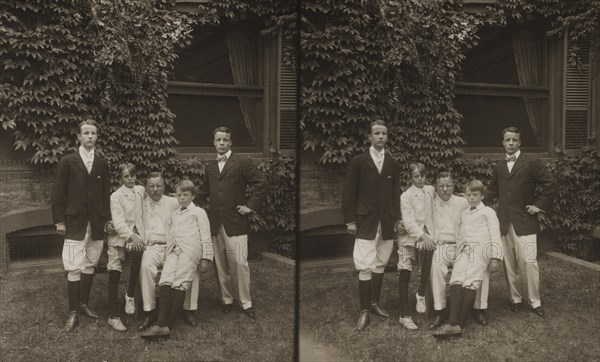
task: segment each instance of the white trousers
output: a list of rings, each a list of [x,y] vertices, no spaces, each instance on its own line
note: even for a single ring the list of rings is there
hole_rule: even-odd
[[[229,236],[226,233],[223,225],[221,225],[218,234],[212,238],[214,249],[214,257],[218,275],[218,280],[221,293],[221,302],[224,304],[232,304],[236,298],[244,310],[252,307],[250,291],[250,271],[248,263],[248,240],[247,235]]]
[[[359,272],[359,280],[365,281],[367,280],[371,280],[371,273],[383,273],[393,249],[393,239],[386,240],[382,240],[381,227],[379,223],[376,235],[374,240],[369,240],[356,238],[353,253],[353,257],[356,270]]]
[[[446,280],[448,272],[448,268],[454,264],[456,257],[456,244],[440,244],[434,252],[430,276],[430,281],[434,304],[434,310],[441,310],[446,308]],[[473,307],[476,309],[487,309],[488,304],[489,286],[489,271],[486,270],[480,288],[477,289],[475,302]]]
[[[541,301],[539,289],[539,269],[537,259],[537,235],[533,234],[520,236],[516,235],[512,223],[509,226],[507,234],[501,237],[504,251],[504,257],[505,273],[507,280],[507,284],[510,291],[510,298],[513,303],[522,303],[522,296],[519,290],[519,283],[525,284],[525,292],[532,307],[535,308],[541,306]]]
[[[143,302],[143,307],[144,311],[150,311],[156,309],[156,278],[158,273],[158,269],[163,267],[166,257],[166,245],[160,245],[156,244],[151,246],[147,246],[142,257],[140,271],[140,284]],[[198,310],[199,275],[198,270],[192,282],[190,288],[187,289],[184,304],[184,310]]]
[[[103,240],[92,240],[90,224],[88,224],[85,236],[83,240],[79,240],[65,239],[62,252],[62,259],[64,268],[67,273],[67,277],[68,281],[79,281],[81,278],[81,273],[88,274],[94,274],[94,269],[98,262],[103,249]]]

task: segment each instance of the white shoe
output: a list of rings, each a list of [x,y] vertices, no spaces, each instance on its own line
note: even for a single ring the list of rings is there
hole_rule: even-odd
[[[125,313],[129,315],[133,315],[135,312],[135,302],[133,297],[130,297],[125,294]]]
[[[421,314],[426,312],[427,310],[425,299],[425,297],[424,296],[420,296],[417,292],[416,294],[416,311]]]
[[[414,323],[411,316],[407,316],[405,317],[400,316],[399,321],[400,324],[409,330],[418,330],[419,327]]]
[[[119,317],[113,317],[108,319],[108,324],[114,329],[118,331],[126,331],[127,329],[121,321]]]

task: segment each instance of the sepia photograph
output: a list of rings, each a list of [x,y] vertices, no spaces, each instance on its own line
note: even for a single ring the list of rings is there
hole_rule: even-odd
[[[592,361],[600,359],[600,0],[0,0],[0,357],[7,361]]]

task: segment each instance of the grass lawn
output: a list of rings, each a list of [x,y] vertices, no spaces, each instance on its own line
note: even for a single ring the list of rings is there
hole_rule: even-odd
[[[415,322],[420,325],[419,331],[409,332],[398,323],[398,281],[396,272],[386,272],[381,297],[382,307],[392,314],[392,318],[386,320],[371,314],[371,324],[361,333],[354,330],[359,308],[357,278],[352,272],[308,271],[301,273],[300,326],[301,341],[300,355],[322,360],[377,360],[442,361],[488,360],[501,361],[583,361],[600,360],[600,279],[598,273],[565,266],[543,255],[539,259],[542,300],[546,313],[546,318],[542,319],[528,310],[513,313],[508,307],[507,290],[502,272],[494,273],[491,278],[489,302],[487,317],[489,324],[485,327],[480,326],[470,319],[462,338],[440,341],[434,338],[428,328],[429,321],[414,312]],[[414,293],[416,289],[417,272],[411,276],[411,303],[414,311]],[[329,351],[324,354],[313,353],[320,350]]]
[[[175,333],[170,339],[156,342],[147,342],[140,337],[132,316],[125,316],[124,322],[130,329],[125,332],[114,331],[107,323],[107,273],[96,274],[94,281],[90,304],[101,317],[100,321],[81,316],[79,326],[69,334],[62,331],[67,315],[67,281],[62,273],[19,272],[11,274],[0,280],[0,353],[2,361],[57,360],[79,361],[84,360],[106,361],[115,360],[131,361],[142,360],[233,360],[288,361],[293,359],[294,335],[294,269],[269,260],[250,261],[253,303],[258,317],[255,321],[237,311],[227,315],[221,314],[215,277],[212,273],[202,275],[198,312],[199,326],[192,328],[179,321]],[[125,285],[128,278],[124,275],[120,284],[120,299],[125,292]]]

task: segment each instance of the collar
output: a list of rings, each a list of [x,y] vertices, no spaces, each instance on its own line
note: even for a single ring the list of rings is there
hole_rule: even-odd
[[[372,146],[370,146],[369,150],[371,155],[372,155],[378,158],[383,158],[385,155],[385,147],[382,151],[378,151]]]
[[[447,206],[445,205],[451,206],[452,204],[452,196],[446,201],[442,199],[436,193],[434,200],[438,205],[443,206]]]
[[[469,212],[473,212],[478,211],[486,206],[484,204],[483,202],[480,202],[475,208],[474,210],[471,210],[471,206],[469,206]]]
[[[227,158],[227,160],[229,160],[231,156],[232,152],[231,148],[229,151],[224,154]]]
[[[423,194],[425,193],[425,187],[421,188],[416,187],[415,185],[411,185],[409,189],[411,192],[412,193],[416,195]]]
[[[79,146],[79,152],[80,156],[84,159],[89,159],[94,157],[94,153],[95,149],[92,149],[92,150],[88,152],[83,146]]]
[[[516,159],[518,159],[521,153],[520,149],[513,154],[514,155]],[[506,156],[506,157],[510,157],[507,153]]]
[[[186,208],[185,210],[182,210],[180,205],[178,211],[179,213],[186,212],[196,207],[196,206],[193,202],[193,200]]]
[[[144,196],[144,198],[147,198],[149,204],[154,204],[161,205],[164,199],[164,195],[157,201],[153,200],[145,191]]]

